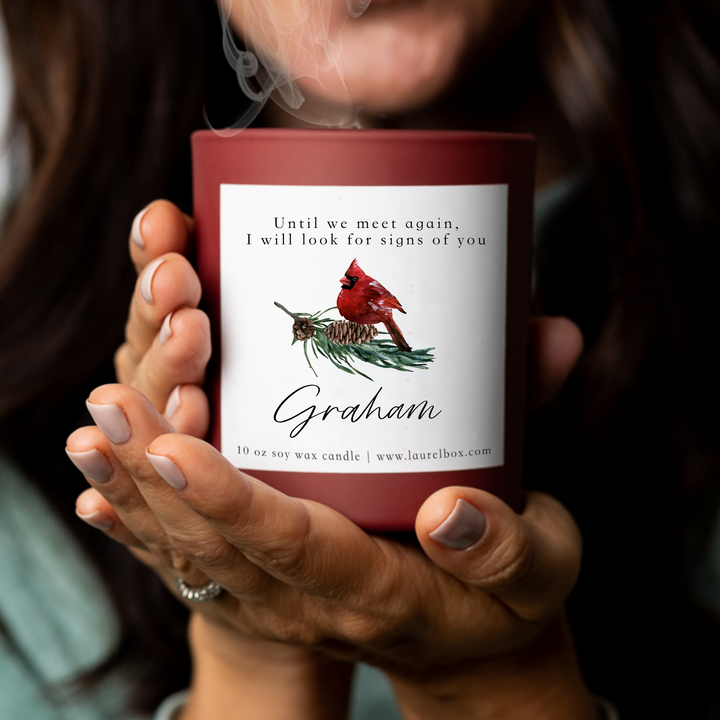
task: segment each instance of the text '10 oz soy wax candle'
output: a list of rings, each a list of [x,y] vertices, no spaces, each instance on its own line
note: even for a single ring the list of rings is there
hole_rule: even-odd
[[[530,284],[534,141],[530,136],[463,132],[368,130],[262,130],[222,137],[208,130],[193,135],[194,210],[197,224],[198,266],[215,339],[211,388],[213,411],[212,443],[239,468],[288,494],[328,504],[369,530],[411,530],[419,506],[434,491],[449,484],[483,488],[519,508],[525,390],[526,339]]]

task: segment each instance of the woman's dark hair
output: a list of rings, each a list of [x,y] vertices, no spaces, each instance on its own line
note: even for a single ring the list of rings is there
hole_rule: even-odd
[[[699,606],[694,571],[708,557],[710,533],[720,513],[717,480],[720,475],[720,421],[716,409],[720,400],[720,355],[713,331],[720,311],[716,275],[720,262],[720,34],[720,5],[702,0],[617,2],[549,0],[538,33],[542,71],[584,154],[585,177],[570,206],[552,220],[539,240],[537,304],[544,313],[571,316],[582,328],[587,348],[571,379],[551,405],[529,420],[527,458],[528,486],[541,485],[562,499],[578,520],[585,539],[584,571],[568,606],[583,670],[591,688],[617,702],[622,717],[706,717],[707,708],[719,702],[717,649],[720,637],[713,609]]]
[[[188,665],[182,607],[172,601],[156,579],[121,549],[71,518],[74,508],[73,497],[85,488],[83,479],[62,455],[66,435],[89,420],[81,412],[92,385],[113,381],[112,357],[121,340],[135,275],[127,253],[128,230],[135,214],[151,200],[165,196],[191,212],[189,134],[201,124],[205,83],[204,48],[208,11],[216,20],[217,10],[193,0],[157,0],[137,2],[110,0],[41,0],[29,3],[5,0],[2,5],[15,84],[14,111],[15,131],[29,149],[30,181],[6,220],[0,253],[0,423],[3,451],[13,456],[79,536],[110,587],[125,630],[119,658],[126,658],[138,682],[138,705],[149,710],[171,691],[187,683]],[[140,598],[138,583],[147,587]]]
[[[702,522],[718,469],[718,355],[712,335],[719,307],[714,290],[720,232],[720,73],[717,46],[720,12],[710,0],[540,0],[535,16],[540,73],[572,129],[584,160],[586,179],[569,207],[548,224],[538,257],[538,308],[573,318],[585,332],[586,352],[570,382],[553,404],[530,419],[527,454],[528,485],[545,487],[569,504],[586,536],[585,571],[569,607],[582,663],[592,689],[617,700],[628,718],[679,709],[686,718],[704,704],[718,669],[701,649],[718,641],[711,622],[687,595],[681,548],[695,548],[691,528]],[[134,214],[153,198],[168,197],[190,213],[189,133],[200,125],[214,49],[221,50],[217,12],[211,0],[36,0],[1,0],[16,85],[14,125],[30,149],[31,179],[6,221],[0,253],[0,428],[3,445],[65,517],[85,484],[61,452],[68,433],[88,420],[78,412],[90,388],[112,378],[111,359],[122,335],[134,274],[127,257],[127,236]],[[182,610],[123,549],[96,539],[97,533],[76,522],[71,524],[106,579],[126,632],[116,661],[146,659],[135,668],[138,706],[150,711],[162,697],[188,680]]]

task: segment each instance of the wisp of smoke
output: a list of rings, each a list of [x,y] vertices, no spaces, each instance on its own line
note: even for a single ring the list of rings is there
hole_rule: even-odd
[[[290,114],[304,121],[325,126],[349,126],[353,120],[353,107],[344,81],[340,55],[343,29],[349,17],[357,18],[366,10],[371,0],[346,0],[345,6],[339,7],[331,0],[242,0],[242,33],[247,49],[237,47],[229,20],[233,0],[224,0],[220,10],[223,32],[223,48],[226,59],[234,70],[240,87],[251,103],[245,112],[227,129],[214,129],[219,135],[233,135],[250,125],[270,98]],[[330,91],[334,103],[310,103],[298,85],[298,80],[319,92]]]

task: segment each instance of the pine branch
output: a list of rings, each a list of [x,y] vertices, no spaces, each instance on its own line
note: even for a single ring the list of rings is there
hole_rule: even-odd
[[[357,374],[372,381],[370,377],[356,367],[354,362],[359,361],[383,369],[391,369],[403,372],[410,372],[427,369],[429,364],[435,360],[431,348],[402,351],[389,338],[389,334],[381,331],[378,337],[359,343],[347,342],[337,343],[325,332],[336,320],[325,315],[338,308],[334,307],[312,314],[291,312],[279,303],[273,303],[294,320],[292,346],[297,342],[302,342],[305,357],[312,372],[318,377],[308,352],[308,342],[316,359],[325,358],[341,371],[352,374]],[[365,336],[371,334],[358,331],[356,326],[350,337]]]

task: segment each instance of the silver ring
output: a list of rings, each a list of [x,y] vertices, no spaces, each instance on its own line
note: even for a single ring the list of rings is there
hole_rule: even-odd
[[[204,602],[215,599],[223,592],[223,588],[216,582],[212,580],[200,587],[190,587],[181,578],[176,578],[177,589],[183,598],[191,602],[198,603]]]

